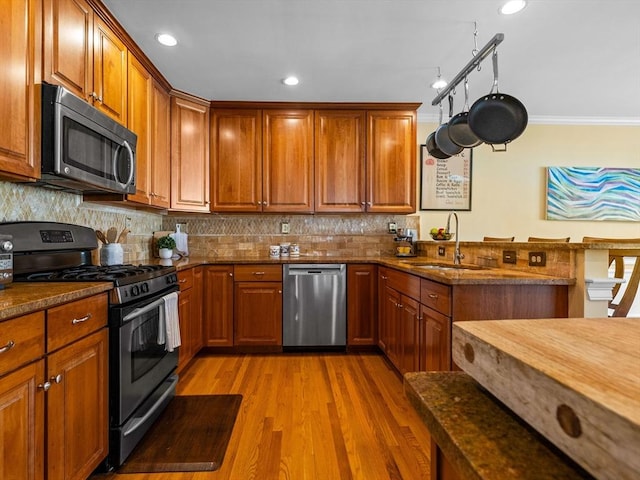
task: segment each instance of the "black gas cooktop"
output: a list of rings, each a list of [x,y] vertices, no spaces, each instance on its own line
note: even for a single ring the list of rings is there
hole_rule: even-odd
[[[80,282],[103,281],[108,281],[113,282],[115,286],[119,286],[148,280],[174,272],[175,268],[170,266],[154,265],[141,265],[126,264],[122,265],[103,266],[89,265],[84,265],[62,269],[18,275],[15,281],[76,281]]]

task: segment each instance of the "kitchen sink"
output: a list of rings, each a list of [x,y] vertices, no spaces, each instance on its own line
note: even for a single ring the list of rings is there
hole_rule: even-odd
[[[437,270],[482,270],[488,268],[486,267],[470,264],[461,264],[439,263],[430,262],[428,263],[418,263],[406,261],[407,262],[402,262],[410,266],[418,268]]]

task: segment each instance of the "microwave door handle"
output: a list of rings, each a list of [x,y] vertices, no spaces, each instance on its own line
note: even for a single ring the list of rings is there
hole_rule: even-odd
[[[143,307],[137,308],[132,311],[124,317],[122,321],[126,322],[134,318],[150,311],[156,308],[164,302],[164,297],[163,297]]]
[[[113,158],[113,166],[112,170],[114,173],[114,177],[115,179],[123,189],[129,186],[133,179],[134,173],[134,169],[133,152],[128,142],[125,140],[118,148],[114,153]],[[121,148],[125,148],[128,153],[129,171],[129,175],[125,183],[120,183],[119,179],[115,176],[117,169],[118,154]]]

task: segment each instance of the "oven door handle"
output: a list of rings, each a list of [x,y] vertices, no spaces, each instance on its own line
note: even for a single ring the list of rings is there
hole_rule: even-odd
[[[137,308],[132,311],[123,318],[122,322],[127,322],[134,318],[142,315],[154,309],[163,304],[165,295],[162,297],[143,307]]]
[[[177,375],[172,381],[171,387],[166,390],[158,399],[155,403],[153,407],[150,409],[141,417],[136,418],[128,427],[124,432],[123,436],[125,437],[129,435],[137,429],[141,425],[145,423],[150,417],[156,413],[156,410],[162,406],[165,399],[170,395],[174,394],[174,388],[178,381]]]

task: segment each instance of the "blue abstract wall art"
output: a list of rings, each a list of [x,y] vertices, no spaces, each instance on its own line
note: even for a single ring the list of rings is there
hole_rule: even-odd
[[[547,219],[554,220],[640,221],[640,169],[622,168],[575,167],[547,167]]]

